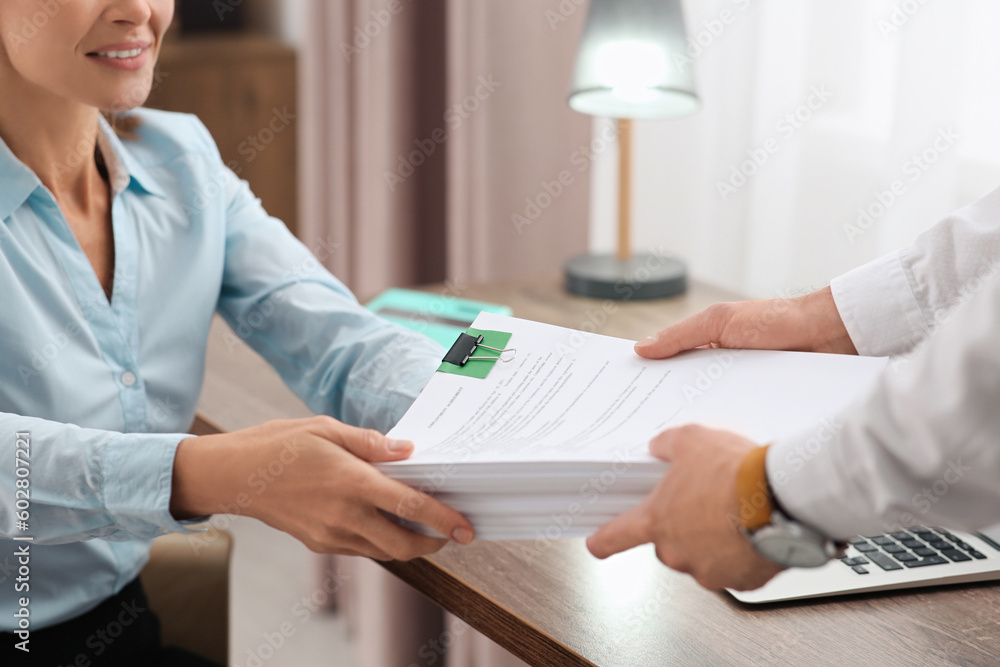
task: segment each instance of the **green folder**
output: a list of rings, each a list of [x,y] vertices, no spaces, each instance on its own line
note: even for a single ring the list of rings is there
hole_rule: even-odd
[[[513,311],[507,306],[491,303],[467,300],[444,294],[394,288],[384,292],[367,304],[369,309],[387,320],[422,333],[437,342],[448,350],[462,332],[466,332],[480,313],[484,311],[509,316]],[[472,362],[478,364],[485,364],[485,362]]]

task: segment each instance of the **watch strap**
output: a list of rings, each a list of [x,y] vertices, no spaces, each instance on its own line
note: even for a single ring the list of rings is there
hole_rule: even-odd
[[[774,500],[768,483],[766,471],[766,455],[770,445],[755,448],[744,457],[737,475],[736,488],[740,518],[744,528],[751,533],[769,524],[774,507]]]

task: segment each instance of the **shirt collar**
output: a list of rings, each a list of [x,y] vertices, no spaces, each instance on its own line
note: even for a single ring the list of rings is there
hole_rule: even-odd
[[[34,173],[15,156],[4,141],[0,138],[0,221],[4,221],[21,206],[41,183]]]
[[[117,194],[133,184],[145,192],[165,199],[166,195],[149,173],[126,148],[105,119],[100,115],[99,120],[100,125],[97,140],[106,164],[113,193]],[[12,215],[30,196],[42,184],[33,171],[17,158],[3,140],[0,138],[0,221],[4,221]]]
[[[123,144],[103,115],[99,117],[100,131],[98,135],[98,143],[108,169],[109,179],[112,186],[112,191],[116,194],[134,184],[144,191],[155,196],[166,199],[166,195],[146,169],[139,162]]]

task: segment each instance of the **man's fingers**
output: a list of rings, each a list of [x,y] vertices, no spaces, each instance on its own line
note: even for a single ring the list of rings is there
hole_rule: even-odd
[[[683,351],[705,346],[718,341],[728,311],[725,304],[718,304],[661,331],[656,335],[638,342],[635,347],[636,353],[645,358],[660,359],[671,357]]]
[[[638,506],[601,527],[598,531],[587,539],[587,548],[596,557],[602,559],[651,541],[649,533],[648,507],[650,502],[648,498]]]
[[[374,479],[370,493],[370,500],[376,507],[406,520],[423,524],[435,530],[440,534],[464,545],[469,544],[474,538],[474,530],[470,522],[460,513],[429,496],[396,481],[381,475]]]
[[[319,434],[365,461],[372,462],[382,462],[399,460],[407,458],[413,452],[413,444],[407,441],[399,441],[391,439],[372,429],[364,429],[351,426],[338,421],[330,417],[323,416],[315,418],[315,423],[319,430]]]
[[[661,432],[650,441],[649,450],[653,456],[667,462],[673,462],[676,457],[678,447],[684,443],[702,438],[711,429],[695,424],[690,424]]]

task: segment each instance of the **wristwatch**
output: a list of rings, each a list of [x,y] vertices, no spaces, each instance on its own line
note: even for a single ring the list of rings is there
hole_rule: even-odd
[[[763,446],[748,453],[741,465],[737,478],[737,493],[740,511],[740,529],[761,556],[783,567],[819,567],[834,558],[843,557],[847,544],[835,542],[813,528],[790,518],[779,506],[767,479],[765,463],[768,446]]]

